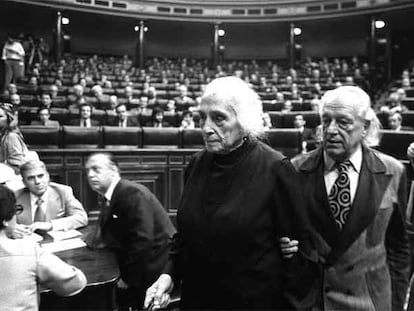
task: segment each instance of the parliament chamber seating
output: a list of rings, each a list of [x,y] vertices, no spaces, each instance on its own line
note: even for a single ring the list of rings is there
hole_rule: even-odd
[[[107,126],[102,127],[103,137],[103,144],[104,148],[109,149],[136,149],[142,146],[142,129],[139,127],[131,127],[123,128]]]
[[[142,148],[149,148],[179,148],[181,145],[180,129],[171,127],[167,128],[163,128],[143,127],[142,130]]]
[[[407,149],[410,143],[414,142],[414,131],[405,131],[397,132],[390,130],[381,130],[382,137],[379,145],[375,148],[379,150],[400,160],[408,160],[407,155]]]
[[[22,134],[26,143],[30,149],[58,149],[60,145],[61,139],[61,133],[59,127],[31,126],[25,126],[23,125],[19,127]]]
[[[292,157],[296,155],[300,152],[302,144],[301,134],[299,130],[293,129],[271,129],[266,131],[265,141],[273,148],[281,152],[288,157]]]
[[[102,146],[102,142],[101,127],[95,127],[87,128],[75,126],[63,126],[63,148],[85,149],[90,148],[90,149],[95,148],[99,148]]]
[[[181,138],[182,136],[182,147],[184,148],[188,148],[192,149],[193,148],[200,149],[204,147],[204,142],[202,137],[202,133],[200,128],[196,128],[194,129],[184,129],[183,128]]]

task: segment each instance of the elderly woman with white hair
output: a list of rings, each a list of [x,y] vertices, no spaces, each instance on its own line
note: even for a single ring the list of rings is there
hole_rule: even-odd
[[[145,306],[164,307],[168,303],[170,290],[181,284],[181,309],[202,310],[213,310],[243,309],[290,310],[291,306],[284,295],[291,262],[283,261],[277,238],[289,232],[305,245],[307,230],[305,215],[294,169],[288,159],[262,142],[260,138],[263,134],[262,105],[257,94],[241,79],[234,77],[223,77],[213,80],[207,87],[200,104],[200,124],[206,148],[195,155],[185,173],[186,180],[177,215],[177,233],[174,238],[174,247],[164,274],[147,290]]]

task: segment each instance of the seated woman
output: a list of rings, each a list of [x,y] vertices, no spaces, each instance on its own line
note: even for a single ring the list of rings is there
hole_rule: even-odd
[[[14,229],[16,222],[16,214],[23,210],[16,204],[16,200],[12,191],[3,185],[0,185],[0,271],[1,275],[0,282],[0,298],[2,310],[38,310],[39,306],[39,294],[38,290],[40,285],[45,288],[49,288],[59,295],[64,296],[70,296],[79,293],[86,285],[86,277],[79,269],[67,264],[54,255],[45,251],[32,239],[10,239],[7,234]]]
[[[0,163],[4,163],[13,168],[16,174],[18,174],[20,165],[21,165],[28,160],[27,157],[30,153],[23,139],[23,137],[17,127],[17,123],[15,119],[14,114],[9,105],[5,104],[0,104]]]

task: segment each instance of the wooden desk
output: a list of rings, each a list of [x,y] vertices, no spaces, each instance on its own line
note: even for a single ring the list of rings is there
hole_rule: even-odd
[[[87,278],[87,286],[81,293],[72,297],[59,297],[51,291],[45,289],[41,290],[41,297],[40,310],[115,310],[115,283],[119,275],[119,268],[114,254],[110,251],[106,249],[98,250],[92,250],[86,247],[73,249],[55,253],[59,258],[83,271]],[[89,231],[85,229],[81,231]]]

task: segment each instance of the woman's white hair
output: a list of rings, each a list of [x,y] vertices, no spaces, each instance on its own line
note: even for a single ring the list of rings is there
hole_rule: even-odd
[[[220,103],[232,109],[235,113],[237,119],[246,136],[253,138],[259,138],[264,135],[264,131],[262,115],[263,114],[262,103],[258,95],[249,85],[239,78],[232,76],[216,78],[206,86],[206,89],[201,99],[201,103]]]
[[[335,89],[327,91],[324,95],[321,100],[320,112],[321,118],[325,105],[351,105],[356,113],[356,115],[367,122],[366,134],[364,136],[362,141],[365,145],[370,147],[379,145],[380,139],[380,134],[381,124],[374,111],[371,107],[371,102],[368,94],[360,88],[356,86],[342,86]]]

